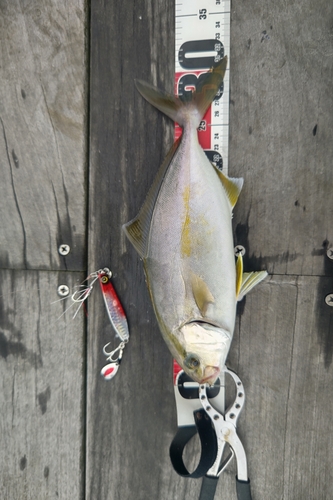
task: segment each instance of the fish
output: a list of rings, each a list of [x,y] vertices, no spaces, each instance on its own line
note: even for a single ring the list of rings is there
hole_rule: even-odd
[[[140,80],[135,81],[137,89],[146,100],[183,128],[181,137],[174,143],[161,166],[137,216],[122,226],[127,237],[142,259],[148,290],[161,333],[172,355],[191,379],[199,383],[214,384],[225,364],[234,332],[237,301],[241,300],[250,290],[267,276],[267,271],[244,273],[242,256],[235,257],[232,226],[232,212],[243,186],[243,178],[229,178],[209,161],[199,143],[197,130],[204,115],[222,84],[227,65],[227,55],[199,80],[196,90],[183,97],[178,97],[160,90]]]

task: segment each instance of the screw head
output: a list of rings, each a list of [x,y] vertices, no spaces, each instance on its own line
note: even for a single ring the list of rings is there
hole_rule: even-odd
[[[66,244],[61,244],[58,249],[59,254],[63,256],[65,256],[69,254],[70,250],[70,246]]]
[[[331,294],[326,295],[325,300],[325,302],[328,306],[333,307],[333,293],[329,293]]]
[[[57,289],[57,292],[60,297],[65,297],[69,295],[69,287],[67,285],[63,284],[64,285],[59,285]]]
[[[244,256],[246,252],[245,247],[241,245],[238,245],[234,248],[235,256],[241,255]]]
[[[328,258],[332,260],[333,260],[333,247],[331,247],[327,249],[326,253]]]

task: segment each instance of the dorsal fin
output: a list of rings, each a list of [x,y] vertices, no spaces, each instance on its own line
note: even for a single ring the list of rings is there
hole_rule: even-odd
[[[217,168],[213,165],[220,179],[225,190],[229,200],[232,208],[234,207],[237,201],[242,188],[244,182],[243,178],[232,178],[228,177],[225,175]]]
[[[155,205],[161,186],[167,170],[180,143],[181,138],[179,138],[173,145],[169,151],[157,174],[145,200],[145,201],[136,217],[122,226],[124,232],[139,254],[141,258],[145,258],[147,254],[147,250],[150,227]]]

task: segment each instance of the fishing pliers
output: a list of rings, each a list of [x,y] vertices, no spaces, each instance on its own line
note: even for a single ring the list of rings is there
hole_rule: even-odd
[[[236,424],[245,402],[245,394],[243,384],[235,372],[225,367],[219,380],[211,388],[205,384],[200,386],[192,381],[184,372],[180,371],[175,379],[174,385],[177,409],[178,431],[170,447],[170,457],[176,472],[185,477],[203,478],[199,500],[213,500],[220,475],[235,455],[237,465],[236,488],[238,500],[252,500],[247,468],[247,461],[245,451],[236,431]],[[182,457],[183,451],[187,443],[198,432],[201,443],[201,456],[197,468],[191,474],[185,467]],[[236,396],[234,401],[225,413],[224,410],[224,373],[232,377],[236,386]],[[222,461],[226,443],[230,448],[230,454]]]

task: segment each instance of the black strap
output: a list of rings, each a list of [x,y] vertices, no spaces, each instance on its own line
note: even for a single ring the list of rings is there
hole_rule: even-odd
[[[216,490],[219,477],[205,476],[202,483],[199,500],[213,500],[215,495]],[[252,500],[251,492],[250,487],[250,480],[246,481],[239,480],[236,476],[236,484],[237,500]]]
[[[216,490],[219,477],[217,476],[205,476],[202,482],[199,500],[213,500],[215,495]]]
[[[195,426],[187,426],[179,427],[177,433],[170,446],[170,459],[175,470],[180,476],[191,478],[199,478],[205,475],[215,462],[217,454],[217,440],[215,432],[210,419],[204,410],[201,409],[194,412]],[[187,469],[184,464],[182,457],[185,446],[196,433],[198,432],[201,443],[201,455],[199,463],[196,469],[191,474]]]
[[[237,499],[240,500],[252,500],[250,485],[250,481],[248,478],[248,481],[244,481],[240,480],[236,477],[236,483]]]

